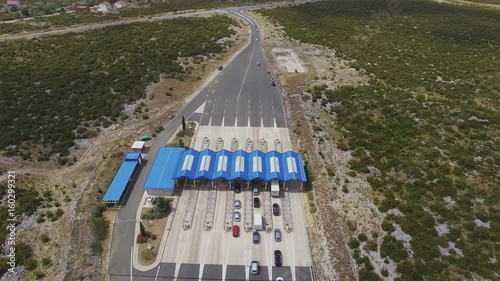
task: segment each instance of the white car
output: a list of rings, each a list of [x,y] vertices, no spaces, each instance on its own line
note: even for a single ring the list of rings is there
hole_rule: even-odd
[[[257,38],[256,41],[259,41],[259,38]]]
[[[257,260],[254,260],[251,262],[250,271],[252,275],[257,275],[259,272],[259,265]]]
[[[276,280],[277,281],[283,281],[285,280],[281,277],[277,277]]]

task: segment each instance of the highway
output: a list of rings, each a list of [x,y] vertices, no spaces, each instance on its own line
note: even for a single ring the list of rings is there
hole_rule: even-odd
[[[249,44],[227,65],[217,75],[203,90],[178,112],[176,116],[166,126],[164,131],[154,139],[139,175],[131,184],[129,191],[116,216],[112,236],[108,274],[109,280],[175,280],[170,277],[184,277],[177,280],[220,280],[223,271],[228,280],[245,280],[240,278],[248,274],[248,267],[241,265],[233,265],[225,267],[221,265],[205,265],[202,274],[198,264],[162,262],[158,267],[145,272],[134,269],[132,265],[132,258],[137,210],[144,192],[143,185],[152,166],[154,158],[158,151],[174,134],[181,123],[181,116],[186,116],[190,120],[194,120],[205,126],[267,127],[282,128],[287,127],[283,98],[278,87],[271,85],[271,74],[266,73],[269,67],[264,57],[254,22],[239,12],[244,8],[240,7],[223,11],[217,9],[214,13],[227,13],[242,18],[250,25],[252,32]],[[310,278],[310,267],[295,267],[296,276],[309,276],[300,280],[306,280]],[[267,7],[277,4],[254,5],[253,9]],[[188,13],[181,16],[196,15],[200,13]],[[261,271],[267,271],[267,267],[261,267]],[[281,269],[289,273],[286,266]],[[161,278],[168,275],[170,278]],[[259,67],[256,62],[261,62]]]

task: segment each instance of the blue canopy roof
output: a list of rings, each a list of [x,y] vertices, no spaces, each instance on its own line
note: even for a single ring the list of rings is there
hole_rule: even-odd
[[[280,153],[276,151],[272,151],[265,154],[265,165],[264,165],[266,169],[266,181],[276,180],[275,179],[283,181],[283,172],[282,157],[281,153]]]
[[[230,176],[230,180],[241,179],[248,181],[248,153],[242,150],[238,150],[238,151],[232,153],[232,157],[231,162],[232,163]]]
[[[231,168],[232,153],[226,150],[221,150],[215,153],[215,159],[212,177],[212,179],[215,179],[222,178],[226,180],[230,180]]]
[[[185,150],[185,148],[181,147],[161,147],[158,152],[152,166],[145,183],[144,186],[145,189],[161,189],[172,190],[174,187],[174,177],[177,166],[179,162],[180,157]]]
[[[248,180],[263,179],[265,179],[266,172],[265,167],[265,153],[261,151],[252,151],[249,155],[249,163]]]
[[[104,197],[102,202],[107,203],[118,203],[120,200],[134,172],[138,164],[138,161],[128,161],[123,162],[116,175]]]
[[[302,157],[301,155],[293,151],[289,151],[282,154],[283,172],[283,181],[297,180],[305,183],[306,179],[305,172]]]
[[[125,162],[132,161],[139,161],[140,156],[141,158],[141,153],[139,152],[129,152],[126,154],[125,161]]]
[[[266,153],[259,151],[248,152],[241,150],[234,152],[223,150],[216,152],[207,149],[200,152],[193,149],[189,149],[181,153],[178,164],[174,173],[174,179],[184,178],[193,179],[205,178],[209,180],[215,180],[221,178],[227,180],[232,180],[241,179],[247,181],[258,179],[265,181],[278,180],[284,182],[294,180],[305,182],[306,179],[302,156],[296,152],[290,151],[283,153],[273,151]]]
[[[183,152],[180,158],[179,163],[177,166],[177,171],[174,175],[174,179],[183,178],[183,177],[191,179],[195,179],[195,174],[199,158],[199,152],[193,149],[188,149]]]
[[[195,174],[195,179],[204,178],[211,180],[212,178],[213,170],[215,161],[215,152],[211,150],[207,149],[202,151],[201,151],[198,156],[198,160],[199,159]]]

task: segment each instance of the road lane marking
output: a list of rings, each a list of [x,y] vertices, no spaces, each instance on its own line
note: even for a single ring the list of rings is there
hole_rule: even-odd
[[[134,256],[133,251],[133,247],[131,247],[131,254],[130,258],[131,256],[130,263],[130,280],[132,281],[133,279],[133,258]]]
[[[158,276],[160,269],[161,266],[158,266],[158,269],[156,274],[155,281],[157,281]]]
[[[255,40],[254,42],[250,58],[249,59],[246,71],[242,82],[241,85],[238,95],[237,100],[237,104],[239,104],[241,94],[243,87],[244,84],[249,70],[254,53],[255,49]]]
[[[291,255],[290,254],[291,252],[289,248],[288,241],[287,243],[288,237],[287,239],[288,233],[285,232],[285,235],[282,235],[283,239],[284,238],[288,255],[287,254],[288,258],[291,272],[292,275],[292,280],[296,280],[293,278],[294,276],[294,267],[292,263]]]

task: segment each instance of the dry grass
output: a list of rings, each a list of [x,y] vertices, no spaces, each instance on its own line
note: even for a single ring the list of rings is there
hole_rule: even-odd
[[[167,217],[157,220],[151,221],[142,221],[146,231],[156,236],[156,239],[146,242],[148,243],[138,244],[139,262],[140,264],[145,266],[153,264],[156,260],[159,250],[162,238],[165,233],[165,230],[168,219],[168,215]],[[148,244],[151,244],[153,248],[151,250],[151,258],[147,259],[142,253],[147,250]],[[150,208],[143,208],[142,213],[148,210]]]

